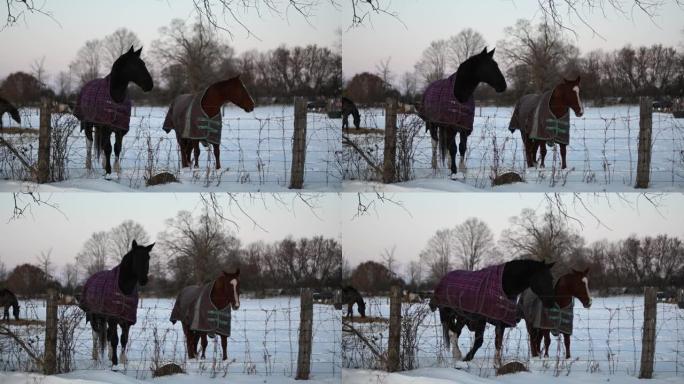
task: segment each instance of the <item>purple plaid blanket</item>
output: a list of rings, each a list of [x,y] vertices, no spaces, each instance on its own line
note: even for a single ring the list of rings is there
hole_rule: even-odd
[[[102,79],[96,79],[89,82],[84,85],[79,94],[75,108],[74,114],[79,120],[102,125],[107,125],[120,130],[129,131],[132,103],[128,95],[122,103],[117,103],[111,98],[110,91],[110,75]]]
[[[195,285],[184,288],[179,294],[174,305],[170,318],[170,321],[175,324],[176,321],[180,321],[185,324],[189,324],[192,330],[197,331],[208,332],[211,336],[218,334],[229,337],[231,334],[231,307],[229,304],[224,308],[217,308],[211,300],[211,291],[214,283],[213,281],[203,286]]]
[[[428,86],[423,95],[422,106],[422,119],[432,122],[459,126],[469,131],[473,129],[474,116],[475,112],[475,104],[472,95],[466,103],[460,103],[453,95],[454,84],[456,75],[452,74],[449,78],[440,80],[433,82]]]
[[[120,290],[118,285],[119,271],[119,266],[110,270],[97,272],[88,279],[83,288],[80,303],[81,308],[91,313],[96,314],[123,319],[128,321],[132,324],[136,324],[136,314],[139,295],[138,297],[137,287],[131,295],[124,295]]]
[[[204,91],[196,94],[183,94],[176,97],[170,106],[164,121],[163,128],[168,134],[173,129],[184,139],[191,139],[200,140],[206,143],[217,144],[221,143],[222,118],[220,110],[216,116],[211,117],[207,115],[202,107],[201,102],[206,92],[206,88]]]
[[[476,271],[468,271],[458,270],[450,272],[440,280],[434,290],[434,302],[438,305],[449,307],[466,314],[478,314],[487,318],[500,321],[513,326],[517,323],[517,310],[515,302],[506,297],[502,287],[503,264]]]

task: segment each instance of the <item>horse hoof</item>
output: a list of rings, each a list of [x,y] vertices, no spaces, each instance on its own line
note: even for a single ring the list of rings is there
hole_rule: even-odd
[[[107,180],[112,180],[112,177],[110,173],[106,173],[104,176],[104,179]]]
[[[452,173],[450,176],[451,180],[458,180],[459,178],[457,174],[456,173]]]

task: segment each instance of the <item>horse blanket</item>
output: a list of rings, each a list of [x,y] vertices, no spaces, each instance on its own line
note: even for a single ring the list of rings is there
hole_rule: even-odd
[[[96,124],[105,125],[127,132],[129,130],[132,104],[131,99],[127,96],[121,104],[116,102],[111,98],[110,89],[110,77],[109,75],[102,79],[96,79],[89,82],[84,85],[79,94],[75,108],[74,114],[79,120]]]
[[[525,135],[531,139],[545,141],[550,144],[555,143],[569,145],[569,132],[570,124],[569,109],[562,117],[556,117],[550,109],[550,102],[553,91],[548,91],[542,94],[532,94],[523,96],[516,105],[509,124],[509,131],[514,132],[517,128]]]
[[[453,308],[466,317],[470,314],[478,314],[489,319],[498,320],[508,325],[514,326],[518,322],[516,303],[505,295],[502,285],[502,278],[504,265],[503,264],[476,271],[470,271],[458,270],[449,272],[437,285],[434,290],[434,304]]]
[[[474,122],[475,108],[474,98],[472,96],[464,103],[460,103],[454,96],[454,87],[456,74],[452,74],[449,78],[440,80],[433,82],[428,86],[423,95],[421,117],[427,121],[449,125],[455,125],[468,131],[472,131]]]
[[[202,107],[201,103],[207,89],[197,94],[183,94],[176,97],[170,106],[164,121],[163,128],[168,134],[173,129],[182,139],[188,139],[201,140],[205,145],[208,143],[219,145],[221,141],[222,121],[221,111],[215,116],[211,117],[207,115]]]
[[[98,272],[91,276],[84,285],[82,292],[79,306],[84,310],[93,314],[97,314],[126,320],[132,324],[136,324],[136,317],[138,301],[139,298],[137,288],[129,295],[125,295],[120,289],[118,283],[120,268],[117,266],[110,270]]]
[[[218,334],[228,337],[231,335],[231,308],[228,304],[224,309],[217,308],[211,300],[211,292],[213,285],[213,281],[203,286],[195,285],[184,288],[178,296],[175,303],[171,314],[170,321],[175,324],[176,321],[180,321],[184,324],[189,324],[192,330],[206,332],[212,337],[216,334]]]
[[[571,336],[573,328],[574,306],[574,298],[565,308],[547,308],[543,307],[541,300],[531,289],[526,289],[520,296],[518,303],[518,307],[526,322],[539,329],[549,329],[555,336],[560,332]],[[554,289],[557,284],[559,279],[566,274],[570,273],[573,271],[562,263],[555,263],[551,270]]]

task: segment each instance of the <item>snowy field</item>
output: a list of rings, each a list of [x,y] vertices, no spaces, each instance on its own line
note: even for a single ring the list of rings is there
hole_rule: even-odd
[[[77,120],[70,114],[53,114],[53,127],[64,127],[66,136],[66,180],[40,186],[41,191],[144,191],[167,192],[208,191],[285,191],[289,186],[292,155],[292,141],[294,114],[294,106],[278,106],[258,107],[251,114],[231,105],[224,108],[221,153],[220,158],[222,169],[215,171],[213,154],[209,156],[211,148],[203,148],[200,157],[200,168],[194,172],[181,170],[175,134],[161,130],[167,109],[162,107],[133,107],[131,129],[123,140],[121,175],[112,181],[104,181],[102,166],[93,157],[93,171],[88,173],[85,168],[86,141]],[[341,121],[330,119],[324,114],[309,113],[307,121],[307,144],[304,189],[320,191],[340,190],[340,172],[335,163],[335,154],[341,147]],[[8,150],[0,145],[0,191],[12,191],[37,187],[23,181],[29,178],[19,162]],[[17,135],[3,134],[4,139],[11,142],[31,161],[36,161],[38,146],[37,135],[29,134]],[[146,188],[145,178],[151,169],[152,173],[169,172],[176,176],[181,182]],[[21,109],[22,127],[38,129],[39,113],[37,109]],[[3,120],[4,127],[17,125],[6,115]]]
[[[293,382],[296,371],[298,349],[299,311],[299,297],[286,298],[254,299],[243,298],[240,309],[232,313],[232,334],[228,341],[228,361],[222,362],[219,338],[209,339],[205,359],[187,360],[185,340],[180,323],[170,324],[169,317],[175,300],[144,298],[140,303],[137,322],[131,329],[127,351],[128,362],[117,367],[118,375],[123,374],[128,378],[115,381],[122,383],[132,382],[149,379],[155,364],[162,365],[171,362],[178,364],[194,377],[225,378],[244,380],[235,382]],[[322,382],[339,382],[341,370],[341,347],[340,311],[336,311],[331,305],[314,304],[313,341],[311,377]],[[103,381],[108,381],[106,372],[111,371],[111,362],[97,363],[91,359],[92,337],[90,325],[86,326],[84,318],[80,319],[73,338],[74,344],[73,364],[76,371],[64,377],[90,379],[101,377]],[[37,370],[24,353],[19,351],[14,343],[5,338],[0,338],[0,373],[0,382],[12,377],[21,378],[27,375],[8,376],[8,371],[33,372]],[[45,332],[44,327],[34,326],[29,328],[13,326],[14,330],[41,354]],[[45,319],[44,301],[21,301],[22,317],[33,319]],[[59,307],[58,314],[65,310],[72,313],[83,312],[77,307]]]
[[[616,106],[600,108],[588,108],[581,119],[571,114],[571,136],[567,156],[568,170],[560,171],[560,152],[548,147],[545,169],[526,169],[520,133],[511,134],[508,127],[513,107],[476,107],[474,130],[469,138],[466,159],[467,172],[464,180],[450,181],[448,169],[439,162],[439,169],[435,172],[432,168],[432,143],[420,119],[414,115],[398,115],[398,127],[420,125],[413,140],[412,152],[408,157],[413,169],[412,179],[391,185],[380,184],[374,172],[351,147],[345,145],[341,162],[343,169],[343,190],[348,191],[371,191],[378,190],[401,191],[436,190],[445,191],[507,191],[526,192],[551,190],[582,192],[635,190],[639,121],[639,106]],[[653,113],[651,180],[650,190],[665,191],[681,191],[684,187],[684,119],[674,119],[671,114]],[[382,165],[384,139],[382,133],[362,135],[353,134],[347,135],[377,164]],[[524,175],[525,183],[492,187],[490,177],[494,168],[500,174],[512,170]],[[380,109],[362,110],[361,127],[384,129],[384,111]],[[401,146],[401,137],[398,133],[398,153]]]
[[[584,380],[585,376],[598,381],[618,378],[638,376],[640,361],[643,318],[643,296],[622,296],[604,298],[594,297],[591,309],[584,309],[579,302],[575,302],[574,330],[571,339],[571,359],[565,360],[563,341],[552,337],[548,359],[532,358],[529,353],[527,332],[523,320],[514,328],[507,329],[504,338],[502,362],[520,361],[528,365],[532,375],[544,382],[552,376],[568,377],[573,380]],[[452,382],[490,382],[481,378],[494,378],[494,327],[488,325],[482,345],[471,362],[454,361],[443,344],[438,314],[427,311],[427,315],[417,328],[417,344],[414,366],[419,371],[402,373],[384,383],[426,382],[430,381],[412,381],[408,377],[425,375],[435,378],[466,374],[474,376],[469,380]],[[684,378],[684,310],[673,304],[659,303],[657,309],[657,335],[654,374],[660,378],[674,378],[680,383]],[[366,374],[345,370],[350,376],[371,379],[379,367],[368,351],[361,348],[357,337],[348,332],[343,332],[343,368],[366,369]],[[386,324],[379,323],[367,324],[354,323],[355,328],[362,331],[365,336],[386,348],[388,331]],[[367,316],[389,317],[389,304],[387,298],[372,298],[367,301]],[[402,304],[402,318],[405,323],[426,308],[427,304]],[[473,335],[465,327],[459,340],[460,349],[464,355],[472,345]],[[377,382],[373,380],[352,382]],[[459,373],[453,367],[462,368]],[[442,370],[431,368],[447,368]]]

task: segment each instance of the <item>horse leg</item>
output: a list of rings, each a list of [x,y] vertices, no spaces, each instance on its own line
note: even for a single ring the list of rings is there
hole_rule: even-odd
[[[544,345],[544,357],[549,357],[549,355],[548,353],[551,341],[550,335],[550,331],[548,330],[543,330],[542,333],[543,333]]]
[[[570,335],[564,333],[563,335],[565,348],[566,352],[566,356],[565,357],[566,359],[570,359],[571,358],[570,349]]]
[[[457,169],[455,161],[455,158],[457,150],[456,141],[455,143],[456,138],[456,134],[454,130],[450,130],[448,137],[448,145],[450,160],[450,168],[452,175],[452,179],[457,173]]]
[[[461,333],[465,323],[459,319],[458,319],[452,329],[453,335],[451,338],[452,348],[452,356],[455,360],[459,360],[463,357],[459,347],[458,342]]]
[[[348,305],[347,316],[349,318],[353,318],[353,303],[349,303]]]
[[[111,138],[111,128],[100,127],[102,128],[99,128],[103,130],[101,139],[102,141],[102,147],[104,151],[103,166],[105,170],[105,176],[107,179],[111,175],[112,169],[110,160],[112,151]]]
[[[184,168],[188,167],[188,165],[186,159],[186,144],[185,140],[181,138],[180,134],[177,131],[176,134],[177,142],[180,153],[181,167]]]
[[[221,338],[222,356],[222,360],[227,360],[227,337],[223,335],[221,335],[220,338]]]
[[[109,353],[109,357],[112,361],[112,365],[114,366],[118,365],[117,349],[118,347],[117,321],[114,319],[109,319],[107,326],[108,339],[110,343]]]
[[[474,343],[471,349],[467,354],[463,360],[464,361],[469,361],[473,359],[474,355],[477,351],[483,344],[483,336],[485,328],[486,323],[484,321],[480,321],[475,328],[475,338]]]
[[[122,148],[122,141],[124,134],[125,133],[119,130],[115,130],[114,135],[115,133],[115,138],[114,153],[115,155],[114,170],[117,174],[120,174],[121,170],[120,163],[120,155]]]
[[[540,154],[540,168],[545,168],[545,158],[547,153],[547,149],[546,144],[545,142],[538,141],[537,144],[539,146]]]
[[[206,334],[201,333],[197,331],[192,331],[193,333],[193,349],[195,357],[197,357],[198,350],[198,346],[200,342],[200,340],[204,337],[206,337]],[[202,357],[204,357],[203,354]]]
[[[348,121],[348,117],[349,115],[345,113],[342,117],[342,128],[343,130],[347,128],[347,130],[349,125]]]
[[[459,148],[458,146],[460,158],[459,167],[465,175],[466,170],[465,161],[465,156],[467,149],[467,140],[469,135],[467,132],[461,131],[460,130],[459,136],[460,140],[459,141]]]
[[[129,323],[121,326],[122,327],[121,342],[121,348],[120,361],[123,365],[127,363],[127,356],[126,354],[128,338],[130,327]]]
[[[562,162],[561,167],[562,169],[566,169],[567,164],[566,163],[566,159],[567,149],[565,144],[559,144],[560,147],[561,161]]]
[[[495,350],[496,348],[495,357],[495,364],[499,366],[501,366],[502,360],[501,358],[502,352],[501,353],[504,331],[504,327],[502,326],[496,326],[495,329]]]
[[[86,140],[86,156],[85,165],[86,169],[90,171],[92,168],[92,159],[93,137],[93,125],[85,122],[81,122],[81,127],[85,134]]]
[[[217,144],[213,144],[213,150],[216,163],[216,168],[217,170],[221,168],[220,161],[220,146]]]
[[[199,141],[194,141],[196,142],[191,142],[191,148],[189,148],[188,159],[189,164],[191,161],[190,156],[190,152],[194,152],[194,166],[195,168],[199,168],[199,160],[201,152],[200,149],[200,145]]]
[[[204,359],[205,359],[205,354],[208,343],[207,336],[206,332],[199,335],[199,336],[201,347],[201,358]]]
[[[195,357],[195,351],[193,350],[194,340],[194,335],[192,330],[190,330],[189,326],[185,324],[182,324],[183,331],[185,335],[186,339],[186,345],[188,357],[190,359],[194,359]]]

